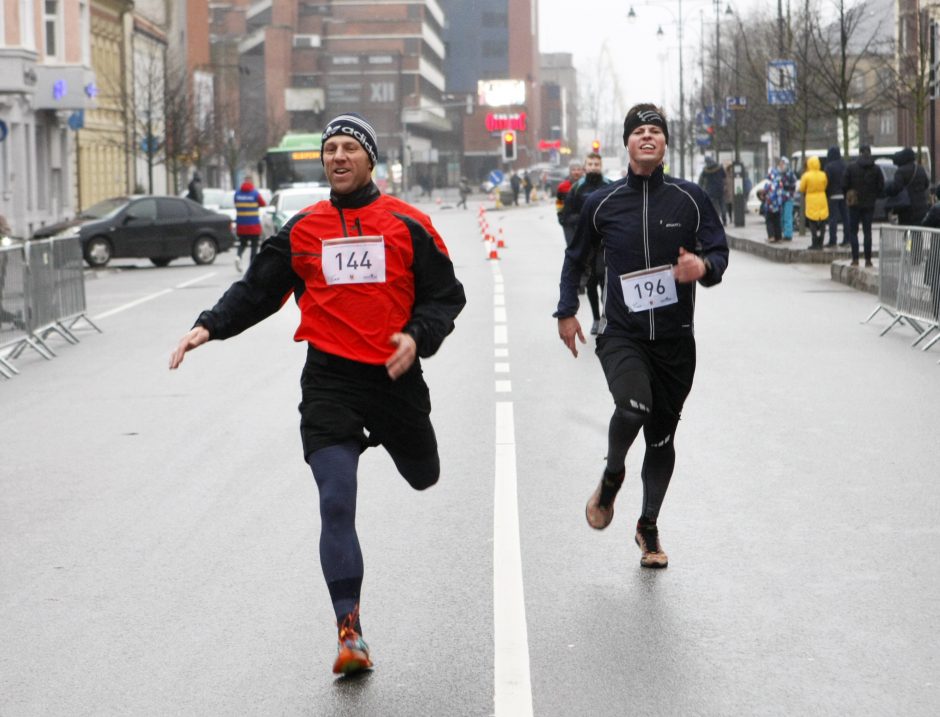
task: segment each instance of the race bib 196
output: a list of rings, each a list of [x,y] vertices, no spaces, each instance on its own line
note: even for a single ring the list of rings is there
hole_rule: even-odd
[[[322,245],[322,268],[325,281],[329,285],[364,283],[384,283],[386,266],[384,238],[380,236],[362,236],[323,240]]]
[[[677,292],[672,265],[662,266],[621,275],[621,284],[626,305],[634,312],[645,311],[677,303]]]

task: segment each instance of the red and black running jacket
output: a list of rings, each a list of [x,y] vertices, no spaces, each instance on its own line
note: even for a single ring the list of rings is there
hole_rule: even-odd
[[[414,337],[419,358],[433,355],[454,327],[454,320],[466,303],[463,286],[456,278],[447,250],[429,217],[399,199],[381,194],[373,182],[353,193],[324,200],[299,212],[274,236],[268,239],[242,279],[231,286],[212,309],[201,313],[195,324],[205,326],[213,340],[232,337],[276,312],[292,292],[301,311],[301,321],[294,338],[327,353],[370,365],[383,365],[396,348],[388,342],[393,333],[403,331]],[[377,235],[385,238],[386,282],[328,285],[322,267],[322,240]]]

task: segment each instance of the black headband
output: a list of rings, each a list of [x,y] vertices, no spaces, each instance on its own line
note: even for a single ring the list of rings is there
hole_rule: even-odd
[[[641,110],[627,116],[624,123],[624,132],[623,137],[625,145],[630,134],[638,127],[645,125],[652,125],[657,126],[662,129],[667,145],[669,140],[669,136],[667,123],[664,117],[658,112],[654,110]]]

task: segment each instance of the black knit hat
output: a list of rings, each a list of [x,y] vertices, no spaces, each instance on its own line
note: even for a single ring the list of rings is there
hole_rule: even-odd
[[[331,120],[323,131],[321,141],[321,163],[323,146],[330,137],[341,133],[354,139],[360,143],[366,151],[370,158],[372,166],[376,165],[378,151],[376,131],[361,115],[353,113],[347,113],[338,116]]]
[[[624,129],[623,138],[625,146],[629,136],[637,127],[648,124],[658,126],[663,132],[667,145],[669,140],[668,126],[664,115],[661,109],[654,105],[649,103],[642,103],[633,106],[627,113],[624,123]]]

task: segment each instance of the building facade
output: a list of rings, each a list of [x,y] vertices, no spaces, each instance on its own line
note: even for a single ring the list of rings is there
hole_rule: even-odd
[[[578,105],[577,72],[573,64],[573,55],[569,53],[549,53],[541,55],[540,79],[542,91],[542,119],[541,124],[544,144],[539,149],[548,146],[551,153],[556,154],[559,162],[568,159],[581,157],[577,139]]]
[[[74,211],[76,199],[74,188],[75,169],[73,156],[76,128],[81,125],[83,113],[94,105],[97,92],[95,75],[91,68],[91,49],[88,41],[91,12],[89,0],[5,0],[0,11],[0,167],[0,211],[10,225],[14,235],[28,237],[38,228]]]
[[[134,153],[131,147],[133,126],[131,107],[133,92],[132,76],[129,70],[132,64],[133,3],[129,0],[91,0],[91,23],[90,42],[92,65],[96,73],[97,90],[95,106],[85,112],[83,124],[77,135],[76,146],[78,181],[76,206],[80,209],[89,207],[103,199],[130,194],[134,189]]]
[[[540,152],[540,142],[547,139],[542,130],[540,69],[538,49],[538,17],[536,0],[480,0],[473,2],[458,0],[441,0],[447,16],[445,36],[447,47],[446,71],[448,93],[473,93],[478,97],[472,115],[464,118],[462,136],[464,173],[475,182],[484,179],[492,169],[509,170],[526,167],[549,158],[549,152]],[[517,139],[517,160],[503,163],[501,155],[501,134],[506,128],[515,131]]]

